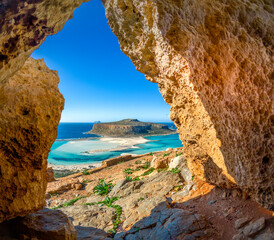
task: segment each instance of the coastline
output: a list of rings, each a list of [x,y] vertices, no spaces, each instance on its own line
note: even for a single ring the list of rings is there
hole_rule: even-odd
[[[81,163],[77,163],[77,161],[72,162],[72,164],[62,163],[61,161],[59,165],[57,161],[48,162],[48,167],[52,167],[54,171],[62,172],[63,171],[80,171],[97,168],[101,166],[104,160],[100,161],[101,162],[96,162],[97,154],[104,154],[104,152],[113,152],[117,151],[121,153],[115,157],[122,156],[131,155],[136,156],[144,153],[137,154],[133,153],[132,154],[127,151],[129,149],[143,149],[137,145],[144,144],[150,142],[160,141],[161,140],[147,139],[146,138],[151,136],[124,137],[112,137],[106,136],[87,138],[76,139],[72,139],[66,142],[78,142],[78,145],[83,145],[79,142],[84,141],[95,140],[99,146],[101,141],[102,147],[88,149],[93,143],[88,147],[80,152],[78,154],[89,156],[89,155],[95,160],[89,162]],[[153,136],[162,136],[173,135],[177,134],[176,131],[175,133],[165,134],[158,134]],[[61,148],[60,152],[64,151]],[[63,141],[60,138],[59,141]],[[158,151],[160,150],[155,150]]]
[[[66,170],[73,171],[81,171],[87,169],[92,169],[103,166],[102,165],[102,162],[95,163],[91,163],[87,164],[87,163],[80,164],[64,165],[59,165],[53,164],[49,162],[48,163],[48,167],[50,167],[55,171],[62,171]]]
[[[146,137],[157,136],[163,136],[176,134],[178,133],[177,130],[173,130],[175,131],[171,133],[162,134],[158,134],[144,135],[139,135],[123,136],[113,136],[103,135],[99,135],[96,137],[77,138],[58,139],[54,140],[57,141],[79,141],[94,140],[99,139],[97,140],[104,138],[115,138],[119,139],[122,138],[126,138],[126,139],[142,137],[142,138]],[[85,134],[87,134],[86,132]]]

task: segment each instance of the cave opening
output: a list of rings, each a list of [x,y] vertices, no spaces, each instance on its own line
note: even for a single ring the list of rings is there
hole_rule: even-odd
[[[96,0],[85,3],[74,11],[72,20],[69,20],[61,31],[55,35],[49,36],[39,48],[31,54],[34,59],[44,59],[49,69],[57,70],[60,79],[59,88],[65,99],[65,106],[58,129],[57,141],[52,146],[48,159],[49,163],[66,165],[98,162],[127,153],[138,154],[183,146],[177,134],[166,137],[155,137],[151,139],[137,140],[128,148],[124,147],[126,141],[119,143],[121,150],[112,142],[101,142],[101,146],[95,145],[94,141],[78,142],[73,143],[76,139],[94,138],[98,135],[90,133],[94,124],[101,122],[113,122],[125,119],[137,119],[142,122],[152,122],[165,124],[172,129],[176,128],[169,118],[170,107],[163,99],[159,91],[157,84],[147,81],[143,73],[138,72],[129,58],[121,51],[117,37],[112,33],[105,16],[105,10],[100,0]],[[98,147],[113,150],[100,153],[96,153]],[[160,144],[145,144],[146,141],[156,141]]]

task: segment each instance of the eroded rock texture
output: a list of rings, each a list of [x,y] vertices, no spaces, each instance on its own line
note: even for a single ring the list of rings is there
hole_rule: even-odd
[[[59,78],[57,72],[48,69],[43,60],[35,60],[31,58],[26,61],[22,69],[13,76],[0,85],[0,189],[0,222],[18,216],[23,216],[30,212],[43,208],[45,204],[45,194],[47,182],[47,158],[51,147],[57,136],[57,129],[64,103],[64,99],[58,89]]]
[[[148,80],[159,83],[159,88],[166,102],[171,105],[171,118],[175,123],[180,133],[180,137],[187,150],[190,145],[190,154],[196,154],[192,161],[188,163],[194,174],[220,186],[233,187],[237,185],[263,205],[267,207],[273,207],[273,171],[271,123],[273,119],[272,110],[272,98],[273,77],[271,52],[273,48],[273,2],[258,0],[249,1],[239,0],[184,0],[180,1],[166,0],[155,1],[151,0],[105,0],[106,15],[109,20],[110,27],[119,40],[123,52],[130,57],[138,70],[144,73]]]
[[[61,30],[68,19],[72,18],[72,14],[74,9],[80,6],[81,3],[88,0],[24,0],[4,0],[0,2],[0,82],[9,77],[22,67],[24,63],[34,50],[44,41],[47,36],[52,35]]]

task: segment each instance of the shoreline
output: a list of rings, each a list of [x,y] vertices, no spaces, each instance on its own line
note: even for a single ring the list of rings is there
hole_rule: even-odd
[[[102,166],[102,162],[94,163],[87,163],[67,165],[59,165],[48,162],[47,168],[48,167],[52,167],[53,170],[58,171],[63,171],[67,170],[72,171],[81,171],[87,169],[92,169],[97,168]]]
[[[179,133],[175,130],[173,133],[160,134],[144,135],[139,135],[141,136],[137,135],[125,136],[115,136],[101,135],[97,137],[93,137],[79,138],[75,138],[61,139],[57,139],[54,141],[77,141],[94,140],[104,138],[118,138],[116,139],[124,138],[128,139],[129,138],[145,137],[156,136],[163,136],[177,134]]]
[[[68,141],[86,141],[91,140],[98,139],[99,141],[112,143],[117,144],[117,145],[111,148],[99,149],[88,150],[81,152],[88,155],[89,155],[106,152],[117,151],[121,151],[126,150],[132,148],[137,148],[139,147],[135,145],[144,144],[149,142],[158,141],[156,140],[150,140],[145,138],[145,136],[125,137],[117,137],[102,136],[98,137],[85,138],[77,139],[72,139]],[[63,171],[67,170],[72,171],[82,171],[86,169],[93,169],[101,166],[103,162],[104,161],[108,159],[104,160],[99,162],[84,163],[64,164],[60,164],[52,163],[48,162],[48,167],[52,167],[54,171]],[[177,134],[177,132],[169,134],[161,134],[153,135],[154,136],[164,136]],[[133,155],[135,156],[140,154],[132,154],[125,152],[118,156]],[[63,140],[55,140],[58,141],[65,141]]]

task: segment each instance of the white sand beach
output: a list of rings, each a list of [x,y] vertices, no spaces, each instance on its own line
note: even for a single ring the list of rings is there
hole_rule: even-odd
[[[100,141],[108,143],[112,145],[110,148],[93,149],[87,151],[89,154],[101,152],[116,151],[120,151],[131,148],[136,148],[135,145],[145,143],[150,141],[142,137],[121,138],[109,137],[102,137],[101,139],[100,137]]]

